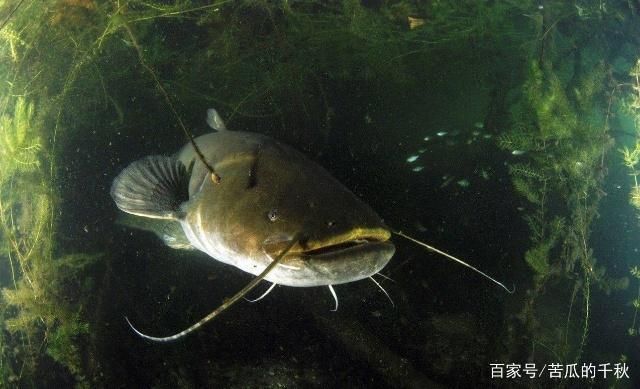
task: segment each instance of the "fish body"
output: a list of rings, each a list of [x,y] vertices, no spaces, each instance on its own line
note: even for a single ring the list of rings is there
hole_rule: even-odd
[[[221,181],[215,183],[208,168],[199,158],[190,142],[173,156],[151,156],[132,163],[117,176],[111,188],[111,194],[118,208],[125,212],[142,217],[157,219],[180,227],[168,229],[165,243],[178,242],[174,247],[199,249],[217,260],[255,275],[260,274],[291,241],[296,236],[302,236],[265,279],[277,284],[304,287],[346,283],[366,278],[380,271],[389,261],[396,249],[389,240],[390,232],[376,213],[320,166],[292,148],[266,136],[248,132],[228,131],[214,109],[209,111],[208,123],[218,131],[198,137],[194,141]]]

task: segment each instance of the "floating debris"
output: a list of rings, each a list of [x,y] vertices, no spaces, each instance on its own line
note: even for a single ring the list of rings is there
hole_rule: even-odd
[[[424,168],[424,166],[417,166],[413,168],[412,171],[415,172],[419,172],[423,170]]]
[[[448,132],[446,131],[441,131],[436,134],[438,137],[442,137],[448,134]]]
[[[419,27],[425,24],[425,19],[423,18],[414,17],[408,16],[407,19],[409,28],[412,29],[418,28]]]
[[[526,153],[526,151],[524,150],[513,150],[512,153],[512,155],[516,156],[520,156]]]
[[[465,188],[470,186],[470,182],[466,179],[462,179],[458,181],[457,180],[457,184],[461,187]]]
[[[416,161],[419,157],[419,155],[413,155],[409,156],[406,160],[408,163],[412,163]]]

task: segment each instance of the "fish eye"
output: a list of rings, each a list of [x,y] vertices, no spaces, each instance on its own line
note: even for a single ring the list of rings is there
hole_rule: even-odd
[[[270,210],[267,215],[268,219],[272,222],[275,222],[279,217],[278,209],[276,208],[274,208]]]

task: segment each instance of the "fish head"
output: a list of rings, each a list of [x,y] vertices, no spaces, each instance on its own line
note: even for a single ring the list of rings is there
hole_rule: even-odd
[[[285,145],[273,141],[260,147],[250,162],[234,172],[221,171],[222,181],[218,188],[211,189],[220,192],[215,202],[226,205],[218,208],[210,217],[218,219],[216,237],[226,239],[222,244],[234,253],[242,253],[243,261],[233,265],[257,275],[274,259],[284,252],[294,238],[298,241],[284,254],[279,264],[264,278],[279,284],[293,286],[318,286],[345,283],[359,280],[377,273],[388,263],[395,251],[394,245],[389,241],[391,233],[376,212],[334,178],[324,169],[297,151]],[[227,198],[221,201],[225,185],[236,189],[228,191]]]

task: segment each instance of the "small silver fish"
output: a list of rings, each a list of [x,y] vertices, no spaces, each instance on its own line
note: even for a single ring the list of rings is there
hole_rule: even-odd
[[[526,151],[524,150],[514,150],[510,153],[515,156],[520,156],[526,153]]]
[[[417,166],[413,168],[412,171],[415,172],[419,172],[423,170],[424,168],[424,166]]]
[[[457,184],[461,187],[465,188],[469,186],[470,186],[470,182],[466,179],[462,179],[458,181],[457,180]]]
[[[448,132],[446,131],[441,131],[436,134],[438,137],[442,137],[448,134]]]
[[[408,163],[412,163],[416,161],[419,157],[418,155],[413,155],[409,156],[406,160]]]

